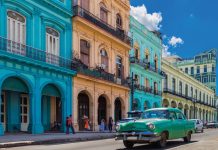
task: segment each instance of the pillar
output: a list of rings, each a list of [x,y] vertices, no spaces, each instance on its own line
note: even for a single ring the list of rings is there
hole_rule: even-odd
[[[4,128],[1,122],[1,121],[0,122],[0,136],[4,135]],[[2,102],[1,95],[1,90],[0,92],[0,107]],[[0,121],[1,120],[1,116],[0,114]],[[0,108],[0,113],[1,111],[1,106]]]

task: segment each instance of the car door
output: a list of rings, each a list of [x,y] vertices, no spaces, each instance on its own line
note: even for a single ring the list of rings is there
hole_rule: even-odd
[[[186,126],[186,122],[187,122],[184,116],[181,112],[177,111],[176,114],[176,121],[177,131],[176,138],[181,138],[186,136],[185,130]]]
[[[169,132],[169,138],[172,139],[173,139],[177,138],[178,127],[177,126],[176,113],[173,111],[169,111],[170,126],[169,130],[168,128]]]

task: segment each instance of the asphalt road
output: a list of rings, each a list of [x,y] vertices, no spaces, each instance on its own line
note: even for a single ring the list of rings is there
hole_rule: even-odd
[[[123,145],[122,141],[116,141],[113,139],[109,139],[105,140],[101,140],[84,142],[73,143],[61,144],[44,145],[28,146],[11,148],[5,149],[8,150],[125,150],[125,148]],[[167,148],[165,149],[172,150],[218,150],[218,129],[206,129],[204,133],[197,133],[192,136],[192,142],[188,144],[185,144],[182,139],[175,140],[171,141],[168,141]],[[143,150],[150,149],[158,150],[157,149],[150,145],[135,145],[133,149],[139,150],[139,149]]]

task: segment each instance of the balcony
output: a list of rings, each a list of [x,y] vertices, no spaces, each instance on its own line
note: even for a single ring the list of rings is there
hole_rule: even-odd
[[[37,49],[23,44],[12,41],[2,37],[0,37],[0,47],[1,55],[7,56],[8,55],[14,56],[15,58],[16,59],[17,59],[16,56],[21,56],[21,59],[26,58],[31,60],[29,61],[37,61],[36,64],[38,64],[38,62],[43,62],[43,63],[57,67],[61,67],[62,68],[71,70],[72,68],[72,64],[73,64],[72,60],[67,59],[59,56],[48,53],[46,51]]]
[[[142,59],[138,59],[134,57],[130,57],[129,60],[130,58],[130,63],[135,64],[137,64],[141,66],[146,70],[153,71],[151,72],[157,73],[162,76],[164,76],[164,72],[160,69],[156,68],[155,65],[149,62],[145,59],[141,60]]]
[[[155,95],[162,96],[162,92],[157,90],[155,90],[149,87],[146,87],[142,85],[136,85],[134,86],[136,90],[143,91],[146,93],[149,93]]]
[[[91,68],[82,63],[79,59],[74,59],[74,63],[72,64],[74,64],[72,68],[76,70],[79,74],[81,74],[94,78],[103,80],[116,84],[128,87],[128,85],[127,80],[123,78],[123,79],[118,78],[113,74],[107,72],[102,69],[97,67],[95,68]]]
[[[130,46],[132,46],[132,38],[129,37],[124,31],[124,30],[114,28],[114,27],[105,22],[104,22],[98,17],[86,10],[77,5],[73,7],[73,16],[78,16],[83,18],[97,26],[109,33],[111,34],[123,42],[129,45]]]

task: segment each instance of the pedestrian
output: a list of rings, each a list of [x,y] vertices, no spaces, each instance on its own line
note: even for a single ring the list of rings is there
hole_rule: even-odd
[[[100,127],[100,131],[104,132],[105,128],[105,120],[103,118],[101,121]]]
[[[70,121],[69,117],[66,117],[66,134],[69,134],[70,122]]]
[[[71,125],[70,123],[70,127],[72,131],[72,134],[75,134],[75,132],[73,124],[73,119],[71,114],[69,117]]]
[[[112,117],[109,117],[108,128],[109,128],[109,132],[112,132],[113,125],[113,121]]]
[[[83,120],[84,118],[84,129],[87,131],[91,130],[90,129],[89,125],[89,121],[88,117],[84,115]]]

